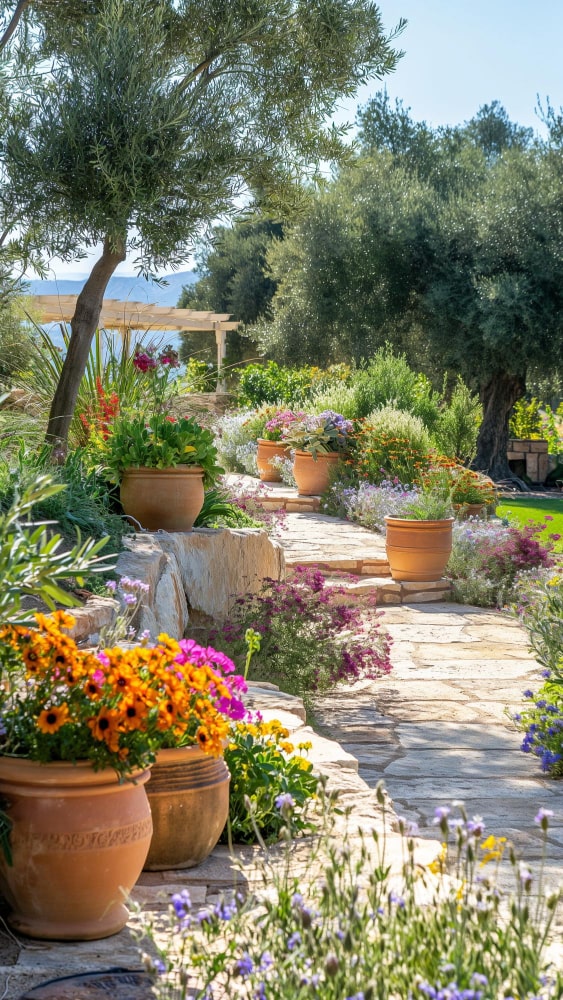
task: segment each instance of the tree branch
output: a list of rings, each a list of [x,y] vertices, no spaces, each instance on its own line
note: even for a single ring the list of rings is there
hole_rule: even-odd
[[[8,25],[0,39],[0,51],[3,50],[14,33],[24,11],[31,1],[32,0],[18,0],[16,8]]]

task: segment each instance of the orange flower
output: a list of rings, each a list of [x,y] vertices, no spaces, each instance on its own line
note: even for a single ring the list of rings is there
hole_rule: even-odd
[[[65,723],[69,721],[69,713],[67,704],[65,702],[58,706],[53,706],[47,709],[43,709],[39,715],[37,721],[37,726],[41,732],[48,734],[55,734]]]
[[[103,707],[98,715],[87,722],[94,738],[100,741],[104,741],[112,752],[117,752],[119,749],[119,715],[115,710]]]
[[[120,703],[119,708],[121,715],[121,724],[124,729],[133,730],[142,728],[145,724],[148,713],[148,707],[142,699],[132,696],[125,699]]]

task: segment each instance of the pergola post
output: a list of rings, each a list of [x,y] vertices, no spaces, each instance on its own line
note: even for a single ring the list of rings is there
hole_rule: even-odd
[[[223,374],[224,363],[226,356],[226,330],[223,329],[220,323],[214,323],[217,349],[217,362],[218,378],[216,388],[216,392],[226,392],[226,386]]]

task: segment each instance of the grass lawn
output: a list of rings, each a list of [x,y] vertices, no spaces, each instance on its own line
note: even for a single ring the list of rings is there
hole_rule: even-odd
[[[532,494],[519,494],[512,497],[503,497],[497,508],[497,516],[509,519],[522,525],[531,519],[535,521],[543,521],[546,515],[554,519],[547,522],[543,535],[554,533],[560,534],[562,538],[556,543],[555,548],[556,552],[563,552],[563,494],[549,498],[541,497],[536,497]]]

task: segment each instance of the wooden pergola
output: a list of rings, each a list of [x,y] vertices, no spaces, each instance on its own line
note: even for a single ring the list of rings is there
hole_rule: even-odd
[[[239,322],[230,321],[230,314],[221,314],[212,312],[159,306],[155,304],[104,298],[100,320],[100,326],[109,330],[125,331],[134,330],[149,330],[208,331],[214,333],[217,349],[217,364],[219,376],[218,391],[222,382],[221,375],[226,354],[226,333],[239,327]],[[41,318],[41,323],[62,322],[69,322],[74,314],[77,296],[67,295],[35,295],[32,301]]]

